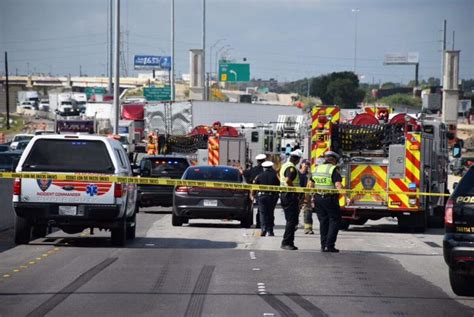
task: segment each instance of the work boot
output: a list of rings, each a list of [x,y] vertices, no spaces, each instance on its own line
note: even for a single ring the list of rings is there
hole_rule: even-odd
[[[335,247],[328,247],[324,249],[323,248],[323,252],[330,253],[338,253],[340,252],[338,248],[337,250]]]
[[[274,232],[272,231],[274,230],[269,230],[268,232],[268,236],[275,236]]]
[[[260,236],[263,237],[265,237],[267,233],[266,231],[261,231],[261,232]]]
[[[304,234],[314,234],[312,226],[312,224],[304,224]]]
[[[298,250],[298,247],[297,247],[293,245],[281,245],[281,249],[288,250]]]

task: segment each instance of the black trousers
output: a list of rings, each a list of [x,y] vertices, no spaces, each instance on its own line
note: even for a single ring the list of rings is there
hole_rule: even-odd
[[[298,223],[299,209],[299,203],[297,199],[288,206],[283,207],[284,212],[286,221],[285,231],[283,236],[282,245],[286,245],[293,246],[294,244],[294,239],[295,235],[296,227]]]
[[[275,201],[274,196],[270,195],[262,195],[258,197],[258,207],[261,227],[262,231],[273,232],[274,222],[274,210],[275,206],[274,201]]]
[[[331,248],[335,247],[336,242],[340,224],[341,220],[341,213],[338,200],[338,196],[323,196],[315,195],[315,211],[317,215],[318,219],[320,223],[320,234],[321,248]]]

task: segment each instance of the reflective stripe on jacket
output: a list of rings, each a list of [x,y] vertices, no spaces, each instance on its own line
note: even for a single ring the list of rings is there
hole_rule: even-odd
[[[312,178],[314,182],[316,190],[317,189],[336,189],[335,185],[332,180],[332,174],[336,166],[331,164],[322,164],[317,166],[315,171],[313,174]]]

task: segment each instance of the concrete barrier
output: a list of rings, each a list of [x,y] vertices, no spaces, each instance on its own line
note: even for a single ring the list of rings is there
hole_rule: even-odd
[[[43,111],[18,108],[17,109],[16,113],[21,114],[27,116],[39,118],[43,119],[54,120],[55,118],[55,113]]]
[[[13,227],[14,221],[14,213],[12,205],[12,194],[13,188],[12,186],[13,180],[9,179],[0,179],[0,231]]]

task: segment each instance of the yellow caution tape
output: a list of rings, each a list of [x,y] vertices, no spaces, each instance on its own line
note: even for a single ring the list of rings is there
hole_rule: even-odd
[[[320,189],[301,187],[291,187],[235,183],[208,181],[200,181],[176,179],[141,177],[131,177],[110,175],[84,174],[43,173],[33,173],[23,172],[19,173],[9,172],[0,172],[0,179],[13,179],[17,178],[40,179],[46,179],[68,181],[97,182],[122,183],[146,185],[171,186],[184,186],[210,188],[214,188],[242,190],[305,193],[305,194],[320,193],[349,194],[359,194],[363,195],[372,194],[386,194],[405,195],[417,197],[422,196],[450,197],[450,194],[440,193],[420,192],[416,191],[411,192],[393,191],[357,190],[343,189],[345,190],[329,189],[322,190]]]

